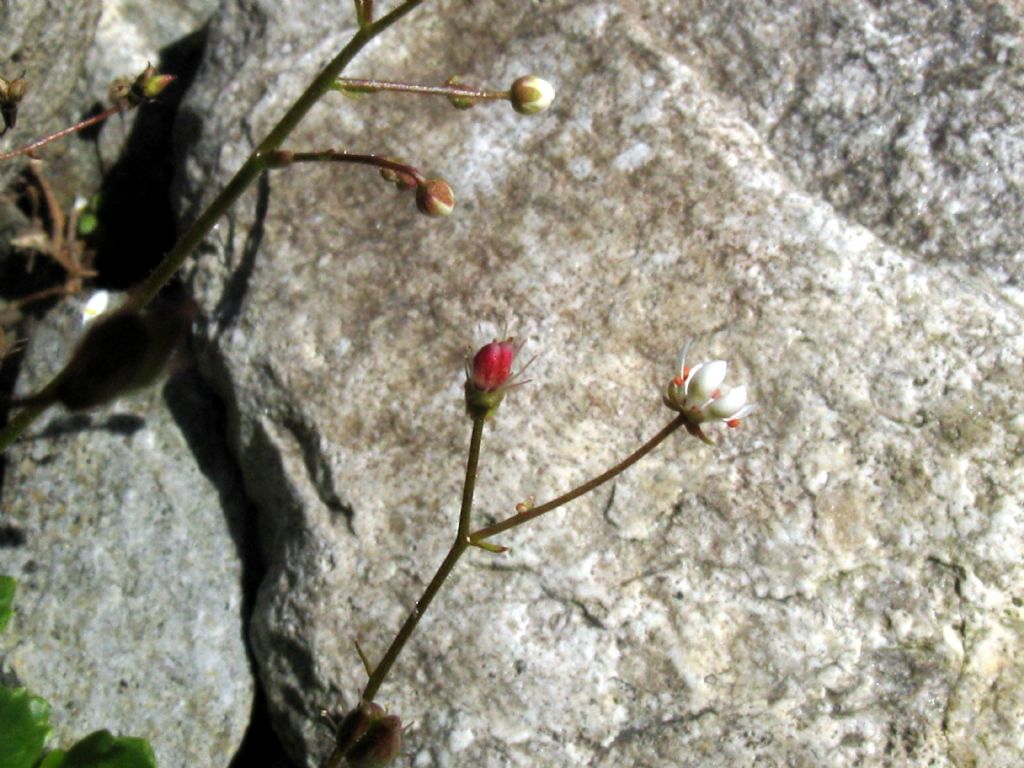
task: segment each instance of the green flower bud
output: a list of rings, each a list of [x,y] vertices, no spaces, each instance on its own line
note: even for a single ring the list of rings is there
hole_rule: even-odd
[[[513,107],[518,113],[531,115],[540,113],[548,109],[555,97],[555,90],[550,83],[536,76],[529,75],[517,79],[512,85],[510,91],[510,99]]]
[[[118,78],[112,83],[108,92],[108,97],[111,102],[122,109],[128,109],[133,108],[148,100],[152,100],[165,90],[168,85],[176,79],[174,75],[160,74],[150,63],[135,79],[123,77]]]
[[[476,99],[469,96],[459,95],[450,95],[449,100],[453,107],[457,109],[463,110],[471,108],[476,104]],[[445,85],[452,86],[463,85],[457,76],[452,76],[446,81]]]
[[[26,82],[20,77],[10,81],[0,77],[0,114],[4,122],[4,127],[0,134],[6,133],[8,129],[14,128],[16,124],[19,104],[26,91]]]

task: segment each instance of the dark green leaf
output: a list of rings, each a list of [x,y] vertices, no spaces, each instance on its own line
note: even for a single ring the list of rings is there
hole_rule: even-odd
[[[8,576],[0,575],[0,632],[4,629],[13,613],[13,602],[16,589],[16,580]]]
[[[48,722],[49,708],[46,702],[41,698],[30,696],[24,688],[12,689],[0,686],[0,765],[4,768],[32,768],[39,759],[51,729]]]
[[[127,737],[114,737],[109,731],[101,730],[88,735],[67,751],[57,750],[50,752],[40,764],[38,768],[156,768],[155,759],[150,745],[143,739]]]

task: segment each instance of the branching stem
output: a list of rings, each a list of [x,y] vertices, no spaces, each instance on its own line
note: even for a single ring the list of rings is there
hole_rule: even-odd
[[[687,423],[685,416],[681,413],[633,453],[600,475],[572,490],[542,505],[528,509],[502,521],[478,530],[469,536],[470,543],[486,540],[504,531],[517,527],[561,506],[595,489],[623,472],[652,451],[672,434]]]
[[[372,701],[399,655],[435,596],[454,568],[459,559],[469,546],[468,532],[470,528],[472,507],[484,421],[484,417],[473,419],[473,424],[458,529],[455,540],[448,553],[393,640],[379,664],[374,669],[361,696],[363,700]]]
[[[185,232],[152,273],[132,295],[126,304],[127,308],[141,308],[147,305],[180,268],[186,259],[211,231],[217,222],[267,167],[265,155],[278,149],[321,97],[327,92],[344,69],[371,40],[425,2],[425,0],[405,0],[386,15],[360,28],[345,47],[328,63],[259,145],[233,177],[199,217]],[[0,431],[0,452],[6,450],[45,409],[27,408],[17,414]],[[364,15],[372,14],[372,3],[363,2]],[[105,118],[102,114],[89,119],[96,122]],[[29,145],[29,151],[37,146]]]

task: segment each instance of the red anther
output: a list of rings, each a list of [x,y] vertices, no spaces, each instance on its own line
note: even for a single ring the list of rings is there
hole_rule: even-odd
[[[740,425],[741,421],[740,419],[730,419],[725,422],[728,428],[736,428]]]
[[[710,398],[712,400],[718,399],[721,395],[721,393],[720,389],[716,389],[711,393]]]
[[[685,383],[685,379],[684,377],[676,376],[673,380],[673,384],[676,386],[681,386]]]

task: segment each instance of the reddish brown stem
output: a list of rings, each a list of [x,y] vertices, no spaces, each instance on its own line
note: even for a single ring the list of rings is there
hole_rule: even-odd
[[[390,170],[410,176],[418,183],[426,182],[426,177],[416,168],[383,156],[372,154],[360,154],[337,150],[326,150],[306,152],[295,152],[287,150],[278,150],[271,153],[267,153],[264,158],[270,168],[282,167],[299,162],[336,162],[368,165],[382,169]]]
[[[102,112],[61,130],[38,139],[21,148],[0,154],[0,162],[22,155],[33,156],[34,152],[45,145],[102,122],[110,117],[123,111],[126,106],[113,106]]]
[[[478,530],[469,536],[469,542],[473,544],[487,539],[497,534],[518,526],[567,503],[587,493],[623,472],[649,453],[674,432],[687,424],[685,414],[679,414],[655,435],[628,457],[598,476],[571,491],[537,507],[524,511],[502,521]]]

